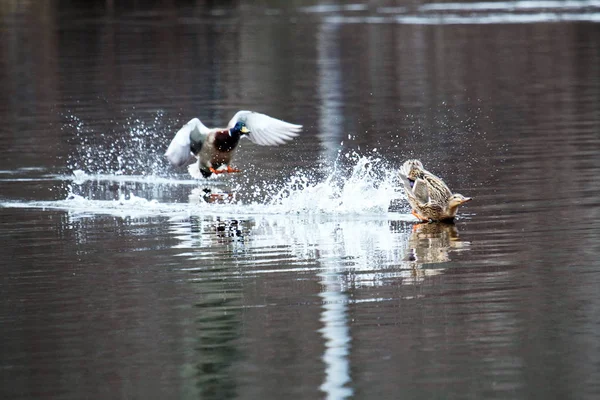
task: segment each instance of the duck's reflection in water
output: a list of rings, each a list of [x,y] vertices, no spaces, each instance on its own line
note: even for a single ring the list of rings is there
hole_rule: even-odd
[[[236,192],[228,191],[224,191],[220,188],[207,186],[205,187],[194,188],[189,195],[189,199],[190,203],[196,203],[200,202],[222,204],[231,204],[237,200]]]
[[[195,387],[186,388],[186,392],[193,397],[209,399],[217,399],[234,398],[237,391],[235,375],[231,368],[241,356],[239,349],[236,345],[236,341],[242,336],[241,327],[243,319],[241,309],[243,293],[243,288],[240,282],[226,283],[216,277],[198,281],[198,300],[194,306],[200,310],[193,324],[195,330],[193,347],[195,351],[189,359],[184,372],[195,376]]]
[[[407,245],[406,261],[412,266],[413,283],[422,282],[426,277],[441,274],[444,270],[443,265],[451,261],[451,254],[454,252],[463,251],[469,248],[470,242],[461,241],[456,225],[452,223],[447,223],[437,222],[435,223],[422,223],[414,225],[408,240]]]
[[[217,216],[195,216],[183,221],[171,221],[171,231],[181,242],[173,248],[186,249],[180,255],[185,256],[192,264],[181,269],[191,272],[192,276],[189,281],[194,283],[194,287],[197,292],[197,299],[194,305],[199,311],[190,328],[194,330],[192,336],[194,351],[189,354],[182,372],[191,379],[187,382],[195,384],[184,387],[186,396],[197,398],[215,399],[234,398],[237,392],[237,380],[232,367],[241,357],[237,342],[242,335],[241,328],[243,320],[244,294],[242,281],[238,279],[227,279],[235,268],[230,261],[235,259],[237,244],[243,245],[243,232],[248,230],[247,221]]]
[[[340,284],[343,291],[354,288],[392,284],[419,284],[425,277],[440,274],[451,260],[453,253],[469,249],[470,243],[460,240],[456,225],[444,223],[409,224],[404,220],[387,220],[382,218],[332,217],[317,215],[256,215],[245,218],[234,218],[207,215],[191,217],[188,221],[172,221],[171,230],[180,241],[172,247],[186,250],[180,255],[192,260],[206,260],[210,263],[197,263],[184,269],[192,271],[214,270],[213,261],[234,262],[236,268],[228,272],[233,275],[243,273],[246,278],[271,273],[305,274],[310,271],[319,271],[314,262],[327,264],[341,274]]]
[[[471,244],[460,240],[458,231],[456,225],[452,223],[423,223],[414,225],[408,243],[410,260],[421,265],[428,264],[444,263],[450,261],[450,253],[453,251],[458,251],[466,249]]]

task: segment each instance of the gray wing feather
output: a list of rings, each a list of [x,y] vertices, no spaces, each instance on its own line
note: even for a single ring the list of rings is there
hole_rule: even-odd
[[[413,187],[413,193],[415,198],[421,203],[425,204],[429,202],[429,194],[427,182],[421,179],[416,179],[414,184]]]
[[[302,125],[292,124],[260,113],[249,111],[238,111],[229,123],[228,128],[232,128],[238,121],[243,122],[249,131],[248,138],[253,142],[262,146],[273,146],[282,144],[298,135],[302,128]]]

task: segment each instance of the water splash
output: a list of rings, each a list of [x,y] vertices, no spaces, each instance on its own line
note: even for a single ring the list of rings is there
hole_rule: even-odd
[[[73,114],[62,116],[65,120],[62,129],[74,141],[73,151],[68,155],[66,167],[72,171],[81,170],[91,174],[105,174],[110,173],[118,175],[127,174],[155,175],[168,171],[168,164],[163,156],[167,133],[171,131],[170,123],[165,121],[163,111],[157,111],[152,117],[151,121],[145,121],[133,115],[125,116],[124,122],[106,121],[99,126],[92,126],[83,122],[80,118]]]
[[[89,174],[76,169],[66,187],[67,193],[65,200],[21,202],[5,202],[0,205],[7,207],[16,207],[64,209],[68,211],[90,216],[97,214],[149,216],[232,215],[291,215],[387,215],[391,201],[405,198],[394,171],[381,159],[375,156],[366,156],[353,153],[340,155],[328,175],[316,178],[311,172],[299,171],[280,182],[260,181],[249,184],[250,177],[241,176],[235,181],[222,183],[215,180],[197,182],[157,176],[126,176],[118,174]],[[176,193],[187,193],[187,201],[173,202]],[[58,181],[65,185],[64,176]],[[193,184],[198,186],[189,190]]]
[[[314,181],[311,176],[303,173],[298,173],[290,177],[281,188],[266,202],[266,206],[278,212],[289,213],[313,213],[354,214],[387,212],[392,200],[404,197],[398,190],[397,178],[395,172],[386,166],[385,162],[376,157],[363,156],[354,153],[343,156],[354,161],[350,174],[347,178],[336,168],[340,163],[338,159],[332,172],[321,181]]]
[[[117,198],[110,200],[89,198],[69,191],[68,195],[65,200],[45,201],[4,201],[0,202],[0,207],[9,208],[28,208],[48,210],[64,210],[68,212],[71,218],[76,219],[101,215],[109,215],[124,218],[140,218],[161,216],[165,216],[176,219],[186,218],[194,214],[195,210],[188,204],[172,203],[163,203],[156,200],[149,200],[131,193],[127,194],[119,194]]]

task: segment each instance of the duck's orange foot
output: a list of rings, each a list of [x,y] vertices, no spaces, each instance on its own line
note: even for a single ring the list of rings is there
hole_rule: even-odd
[[[419,214],[414,210],[412,210],[411,213],[414,216],[418,219],[423,222],[429,222],[429,218],[424,217]]]
[[[229,193],[212,193],[204,197],[206,201],[206,202],[211,203],[224,202],[232,200],[234,198],[233,194]]]
[[[209,171],[214,174],[219,174],[224,173],[227,171],[221,170],[217,170],[211,167],[209,167]]]
[[[218,170],[211,167],[209,169],[210,172],[214,174],[233,173],[241,172],[241,170],[234,168],[233,168],[230,166],[228,164],[226,169],[218,169]]]

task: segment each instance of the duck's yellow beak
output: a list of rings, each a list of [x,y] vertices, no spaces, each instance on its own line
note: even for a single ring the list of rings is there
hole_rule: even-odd
[[[245,126],[243,126],[240,131],[242,132],[240,133],[246,134],[250,132],[248,128]]]

